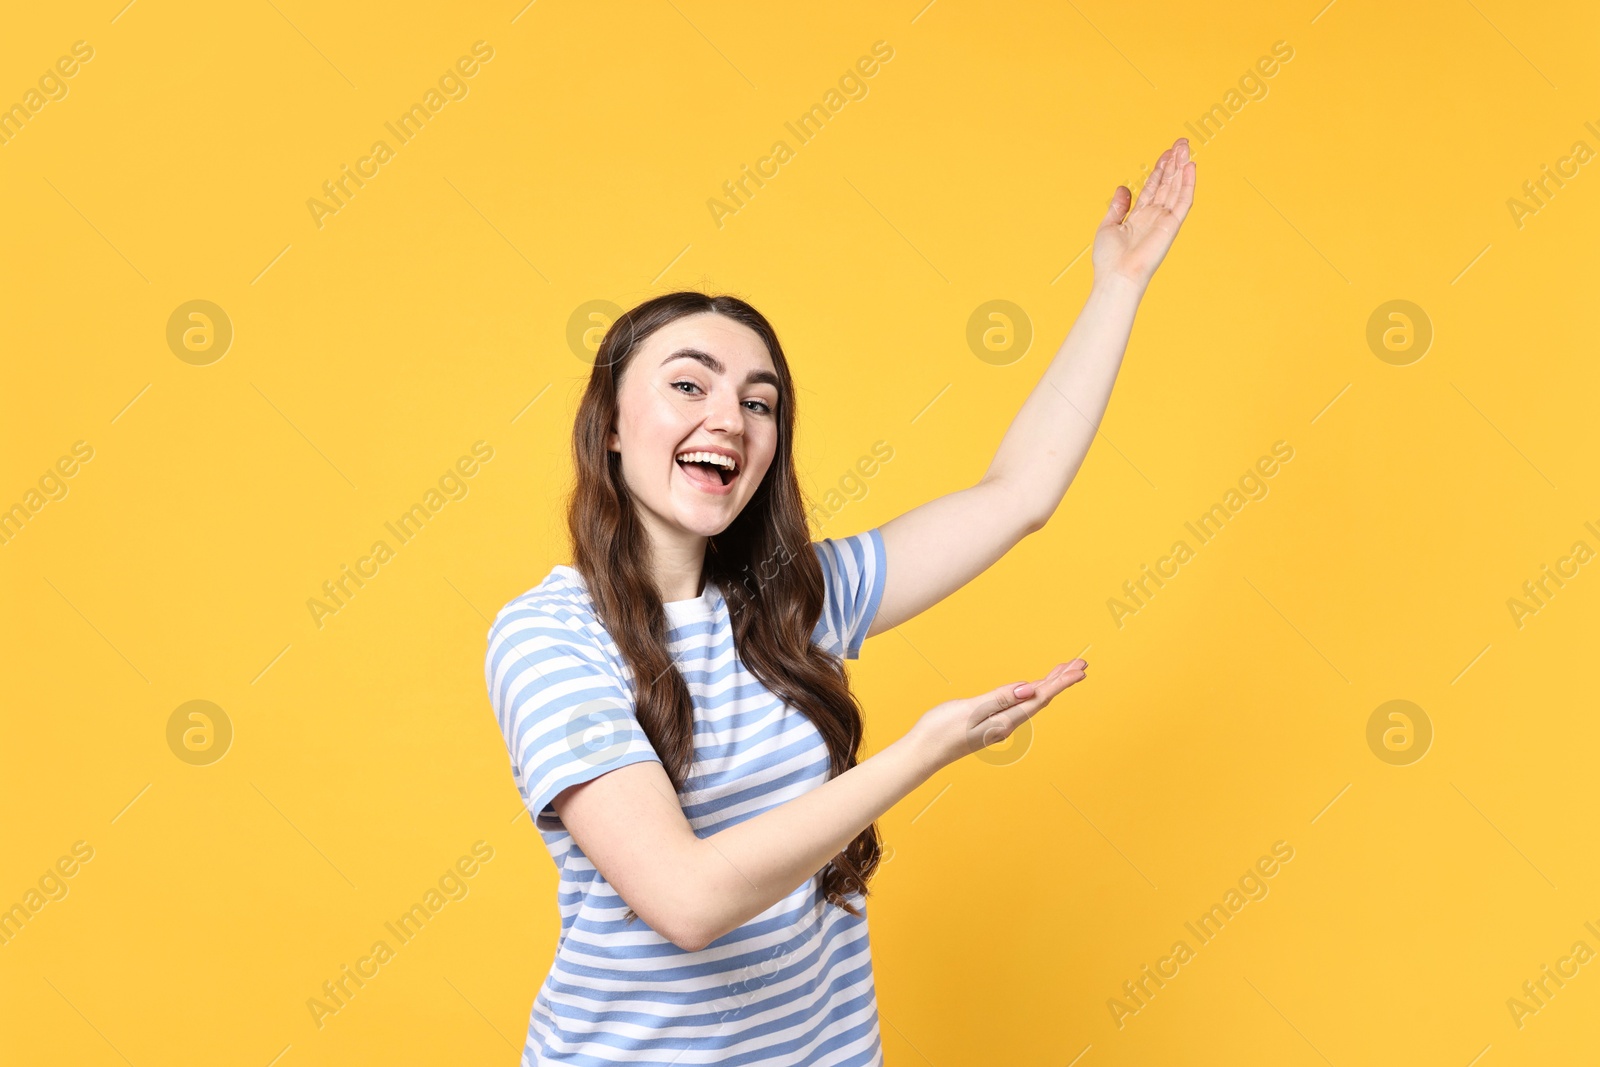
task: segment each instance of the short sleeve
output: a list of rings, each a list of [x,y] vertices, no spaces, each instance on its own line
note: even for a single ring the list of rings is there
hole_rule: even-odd
[[[491,702],[505,741],[519,793],[542,829],[560,827],[550,802],[562,791],[629,764],[660,759],[636,718],[635,705],[598,643],[576,625],[540,609],[507,607],[490,627],[484,670]]]
[[[811,544],[821,563],[826,590],[823,610],[812,641],[838,656],[855,660],[881,602],[886,574],[886,559],[880,528],[874,528],[866,532],[838,540],[826,539]]]

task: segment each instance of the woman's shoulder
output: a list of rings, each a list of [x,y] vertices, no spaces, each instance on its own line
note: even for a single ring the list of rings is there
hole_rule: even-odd
[[[570,565],[556,565],[540,583],[507,601],[496,614],[490,630],[491,639],[511,627],[524,624],[552,623],[581,632],[591,632],[591,626],[598,623],[592,600],[580,574]]]

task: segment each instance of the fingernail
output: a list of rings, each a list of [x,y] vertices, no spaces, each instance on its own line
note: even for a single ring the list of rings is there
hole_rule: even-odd
[[[1029,683],[1020,683],[1013,688],[1013,695],[1018,699],[1028,699],[1032,694]]]

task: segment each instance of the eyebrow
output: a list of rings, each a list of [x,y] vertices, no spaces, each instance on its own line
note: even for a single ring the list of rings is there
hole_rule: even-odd
[[[682,348],[672,353],[662,361],[662,366],[676,359],[685,358],[692,359],[702,364],[715,373],[720,374],[725,373],[725,365],[713,355],[694,348]],[[746,378],[746,384],[768,384],[781,391],[781,382],[774,373],[764,370],[754,370]]]

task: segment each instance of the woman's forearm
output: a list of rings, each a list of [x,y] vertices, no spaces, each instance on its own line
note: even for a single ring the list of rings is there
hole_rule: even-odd
[[[1057,352],[1007,430],[984,477],[999,480],[1011,487],[1013,496],[1044,522],[1060,503],[1089,450],[1102,419],[1124,355],[1144,286],[1112,272],[1105,279],[1097,278],[1077,319]]]
[[[692,884],[704,887],[697,900],[702,944],[709,943],[766,910],[817,873],[867,827],[944,765],[935,752],[909,733],[838,776],[784,804],[700,840],[697,877]]]

